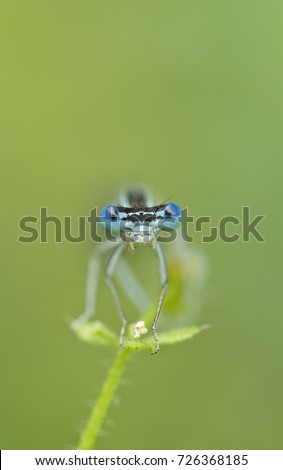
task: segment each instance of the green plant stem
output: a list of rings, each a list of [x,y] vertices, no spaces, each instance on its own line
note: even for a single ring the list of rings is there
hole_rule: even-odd
[[[109,408],[113,400],[113,397],[116,391],[126,366],[128,358],[132,351],[129,349],[120,348],[118,352],[102,388],[101,392],[92,411],[88,421],[79,441],[78,448],[80,450],[90,450],[95,448],[95,444]]]

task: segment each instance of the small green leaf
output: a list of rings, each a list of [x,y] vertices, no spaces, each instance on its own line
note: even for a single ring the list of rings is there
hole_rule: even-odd
[[[89,322],[81,326],[77,331],[78,336],[83,341],[97,345],[110,346],[119,346],[119,338],[101,322],[97,321],[95,322]],[[170,345],[182,342],[192,338],[208,327],[208,325],[204,325],[202,326],[196,326],[162,332],[158,334],[159,344],[162,345]],[[154,352],[155,348],[154,341],[144,337],[137,339],[126,339],[124,347],[126,349],[131,349],[132,351],[136,351],[148,349]]]
[[[178,329],[160,333],[158,336],[160,345],[170,345],[182,342],[192,338],[203,330],[208,328],[208,325],[204,325],[202,326],[194,326],[187,328]]]
[[[81,326],[77,331],[79,338],[84,341],[90,343],[97,345],[102,345],[119,346],[119,342],[118,337],[101,322],[97,321],[95,322],[89,322]]]

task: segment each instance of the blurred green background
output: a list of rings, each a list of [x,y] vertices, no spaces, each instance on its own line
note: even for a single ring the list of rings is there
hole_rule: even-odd
[[[211,215],[214,221],[227,214],[241,216],[241,205],[251,205],[252,215],[267,214],[260,228],[267,242],[196,244],[208,260],[210,275],[204,294],[204,306],[196,323],[209,323],[214,327],[188,343],[162,349],[161,354],[153,358],[146,352],[135,356],[126,374],[127,384],[119,390],[120,406],[111,408],[110,419],[99,442],[100,449],[215,449],[265,449],[282,448],[283,436],[282,315],[281,206],[279,200],[282,189],[282,73],[283,55],[282,2],[274,0],[201,1],[133,0],[35,1],[15,2],[6,0],[1,3],[1,124],[1,182],[2,198],[1,260],[2,276],[1,303],[1,449],[66,449],[75,447],[82,427],[113,357],[113,352],[80,343],[68,326],[68,318],[77,316],[83,309],[86,268],[91,244],[47,243],[21,244],[16,241],[19,235],[18,220],[25,215],[38,215],[41,205],[59,217],[86,215],[91,207],[109,204],[119,188],[129,183],[145,183],[164,199],[168,197],[184,207],[188,205],[191,215]],[[98,315],[117,327],[116,315],[107,289],[101,284]]]

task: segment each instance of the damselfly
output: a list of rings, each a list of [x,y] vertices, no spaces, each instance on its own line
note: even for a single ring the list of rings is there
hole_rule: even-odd
[[[105,270],[105,280],[109,288],[122,323],[120,335],[120,345],[123,346],[126,329],[128,322],[120,301],[113,279],[114,270],[123,251],[127,244],[132,250],[141,245],[151,245],[158,257],[160,274],[161,290],[155,316],[151,327],[155,342],[155,352],[160,351],[156,329],[166,294],[168,279],[166,261],[158,236],[161,230],[175,230],[181,223],[181,209],[177,204],[170,202],[153,205],[151,197],[145,192],[141,190],[129,190],[121,195],[119,205],[109,205],[102,209],[100,216],[100,222],[106,233],[116,237],[115,242],[109,240],[102,243],[90,259],[86,293],[86,307],[84,312],[72,325],[76,329],[90,318],[94,313],[97,283],[99,278],[100,263],[102,254],[109,249],[113,248]]]

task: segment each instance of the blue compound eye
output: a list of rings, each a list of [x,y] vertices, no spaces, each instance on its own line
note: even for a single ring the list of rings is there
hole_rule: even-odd
[[[182,213],[181,209],[177,204],[173,203],[167,203],[163,210],[159,212],[160,218],[160,228],[163,229],[175,229],[180,225],[182,217]]]
[[[100,214],[100,218],[102,222],[109,221],[116,221],[119,217],[119,211],[117,207],[112,205],[109,205],[102,209],[101,213]]]
[[[164,211],[165,217],[170,217],[181,218],[181,209],[177,204],[173,203],[169,203],[165,206]]]
[[[109,205],[102,209],[102,210],[100,214],[100,222],[104,229],[111,232],[113,234],[117,234],[120,230],[120,213],[117,207],[112,205]]]

